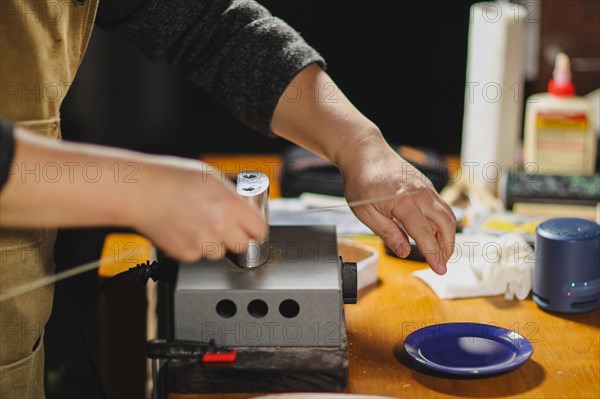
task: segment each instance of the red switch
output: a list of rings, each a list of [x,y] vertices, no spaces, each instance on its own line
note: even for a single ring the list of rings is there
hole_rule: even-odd
[[[205,353],[202,358],[202,363],[230,363],[235,362],[237,355],[236,351],[234,350],[229,352],[217,353]]]

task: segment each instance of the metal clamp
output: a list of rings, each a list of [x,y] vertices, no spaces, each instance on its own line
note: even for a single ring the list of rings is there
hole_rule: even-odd
[[[269,178],[263,173],[251,171],[247,171],[237,174],[237,193],[248,201],[249,204],[256,206],[267,221],[269,216],[269,189],[270,185]],[[246,268],[252,268],[257,267],[263,264],[268,260],[269,254],[269,249],[268,234],[262,241],[251,240],[245,250],[237,256],[237,265]]]

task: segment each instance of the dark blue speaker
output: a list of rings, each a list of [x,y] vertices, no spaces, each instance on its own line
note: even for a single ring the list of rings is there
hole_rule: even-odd
[[[536,230],[535,248],[536,256],[533,286],[533,298],[539,307],[549,311],[569,313],[577,313],[595,310],[600,304],[600,225],[591,221],[574,218],[554,218],[541,223]]]

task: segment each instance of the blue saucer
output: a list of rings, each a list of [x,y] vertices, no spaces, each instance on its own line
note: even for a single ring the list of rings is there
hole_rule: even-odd
[[[533,354],[533,348],[530,342],[523,336],[513,331],[495,326],[475,323],[449,323],[434,325],[422,328],[408,335],[404,342],[404,348],[408,355],[426,367],[441,372],[462,375],[481,375],[501,373],[517,368],[527,360]]]

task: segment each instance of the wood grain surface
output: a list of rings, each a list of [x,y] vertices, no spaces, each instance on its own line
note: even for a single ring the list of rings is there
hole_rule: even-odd
[[[449,300],[441,300],[422,282],[409,273],[427,265],[386,256],[379,238],[361,238],[360,242],[381,249],[378,285],[360,291],[357,305],[346,305],[346,312],[350,353],[349,384],[345,392],[391,396],[397,398],[435,398],[458,397],[478,398],[499,397],[528,398],[600,398],[600,311],[576,315],[551,314],[540,310],[531,299],[520,301],[508,301],[501,297]],[[447,322],[476,322],[496,325],[517,331],[532,342],[534,349],[532,357],[520,368],[502,375],[480,378],[457,378],[433,373],[415,364],[403,353],[402,344],[405,337],[416,329],[433,324]],[[213,398],[228,399],[249,398],[258,395],[254,393],[241,395],[170,395],[171,399]]]
[[[381,255],[379,262],[379,284],[360,291],[357,304],[345,306],[350,351],[349,384],[345,392],[351,393],[381,395],[397,398],[440,398],[455,397],[478,398],[501,397],[524,398],[600,398],[600,310],[577,315],[552,314],[543,311],[530,299],[508,301],[501,297],[448,300],[439,299],[424,283],[411,275],[412,271],[426,267],[423,263],[407,261],[387,256],[379,239],[374,236],[356,240],[377,248]],[[437,374],[416,365],[403,353],[402,344],[407,335],[419,328],[445,322],[475,322],[491,324],[517,331],[531,341],[534,348],[533,356],[518,369],[501,375],[481,378],[460,378]],[[191,395],[171,394],[170,399],[238,399],[258,396],[259,393],[228,395]],[[269,162],[277,162],[269,157]]]

